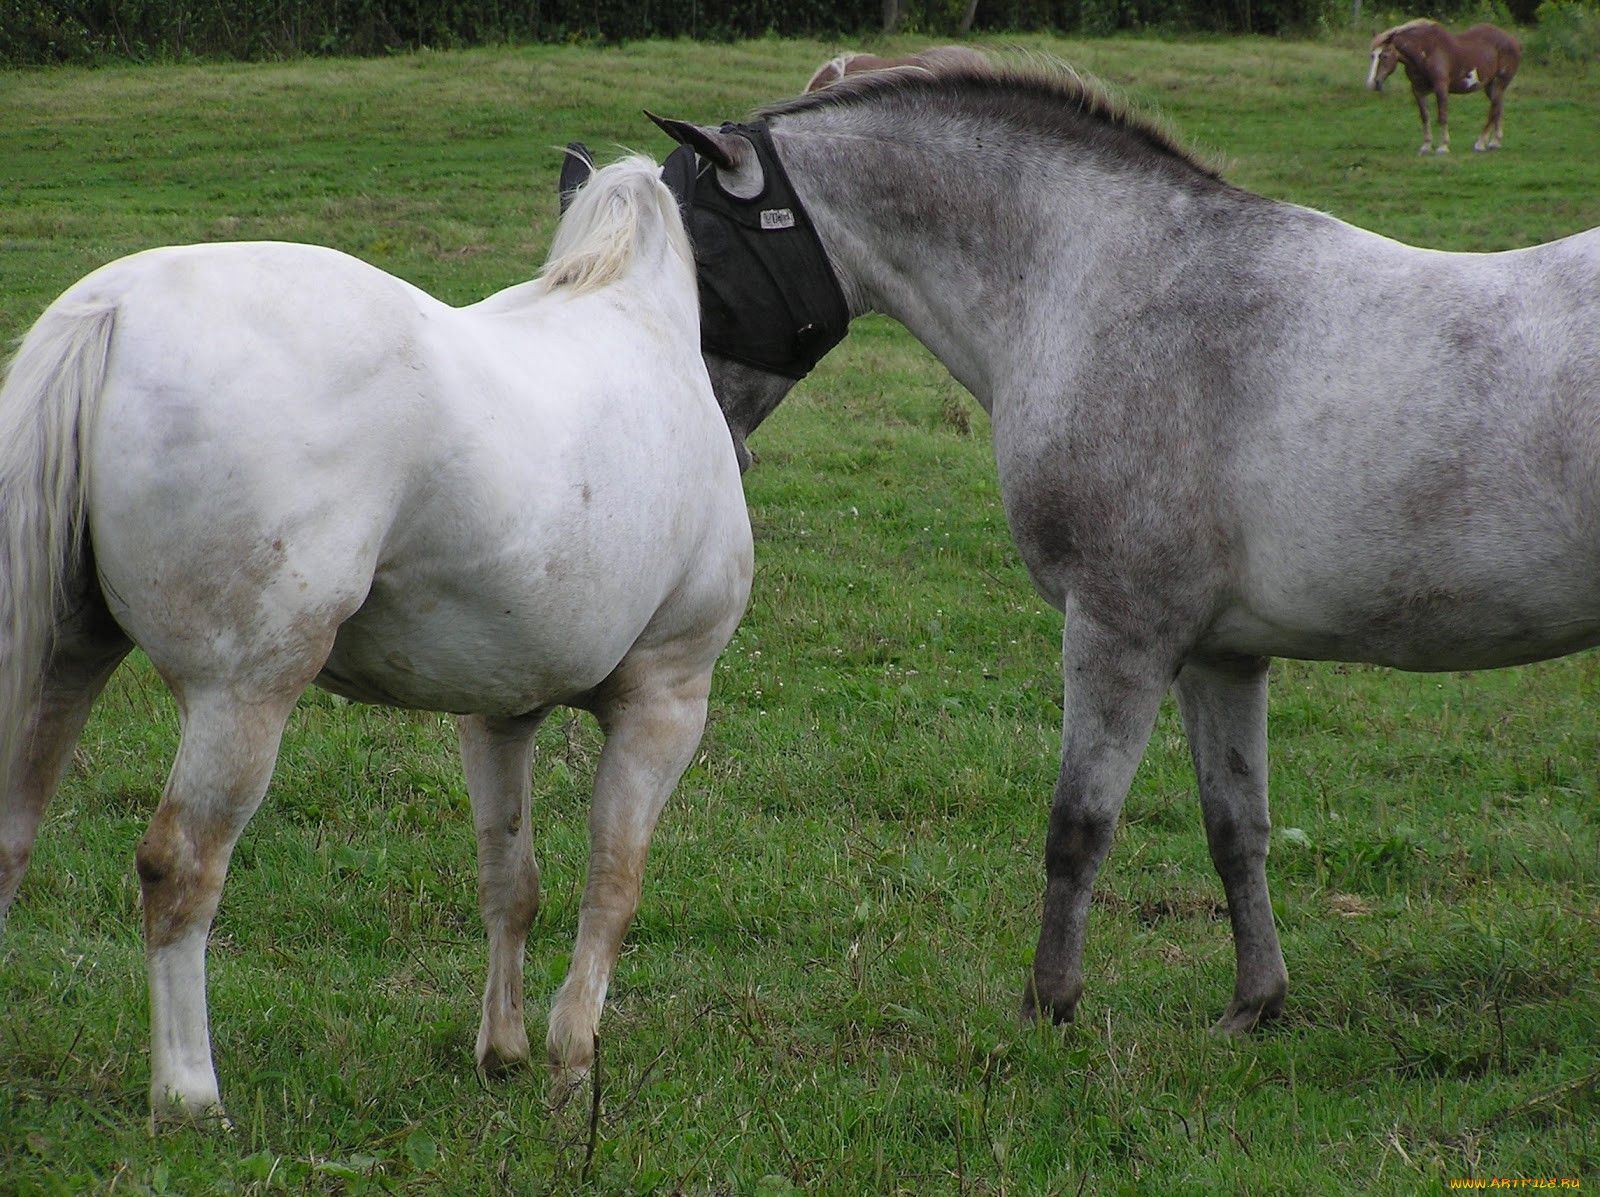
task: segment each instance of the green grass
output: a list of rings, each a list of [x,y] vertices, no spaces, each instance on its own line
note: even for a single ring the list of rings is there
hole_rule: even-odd
[[[640,915],[620,963],[602,1030],[599,1122],[585,1099],[549,1112],[538,1074],[480,1086],[470,1063],[484,963],[467,805],[448,720],[308,696],[292,723],[271,795],[239,845],[213,937],[210,980],[215,1049],[235,1132],[146,1134],[147,1013],[132,854],[176,741],[170,700],[146,666],[122,670],[88,729],[0,945],[0,1192],[923,1194],[1444,1192],[1450,1177],[1584,1178],[1600,1175],[1600,731],[1600,659],[1592,653],[1517,671],[1439,676],[1283,662],[1272,680],[1273,887],[1293,985],[1285,1018],[1243,1043],[1206,1036],[1229,995],[1233,956],[1176,715],[1163,712],[1098,890],[1079,1026],[1024,1030],[1013,1015],[1037,927],[1043,837],[1057,749],[1059,620],[1030,591],[1005,530],[982,413],[896,325],[868,318],[758,433],[747,488],[759,546],[753,606],[721,666],[707,738],[658,830]],[[526,278],[537,268],[554,222],[558,147],[570,138],[666,153],[640,108],[711,122],[792,90],[837,46],[770,41],[430,54],[372,60],[0,74],[0,337],[17,336],[57,292],[107,259],[163,242],[264,236],[332,243],[458,303]],[[1525,245],[1600,224],[1600,111],[1593,71],[1527,67],[1508,95],[1504,152],[1467,153],[1483,103],[1457,99],[1455,157],[1423,160],[1409,96],[1365,93],[1362,39],[1296,45],[1254,40],[1055,42],[1030,37],[1022,48],[1065,56],[1160,112],[1242,184],[1428,246],[1485,250]],[[577,716],[548,725],[534,770],[536,843],[546,883],[527,968],[534,1039],[569,954],[585,854],[584,812],[598,735]]]

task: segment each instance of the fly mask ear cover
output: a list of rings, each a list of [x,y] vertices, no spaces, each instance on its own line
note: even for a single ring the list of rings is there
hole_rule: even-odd
[[[763,188],[759,194],[746,200],[724,191],[713,168],[701,173],[695,151],[685,144],[667,158],[662,176],[684,206],[698,271],[703,350],[798,381],[848,333],[849,309],[820,242],[779,161],[767,125],[723,124],[722,132],[740,134],[752,143],[762,168]]]
[[[584,143],[574,141],[567,144],[558,182],[560,214],[565,214],[578,188],[586,182],[593,173],[593,159]]]

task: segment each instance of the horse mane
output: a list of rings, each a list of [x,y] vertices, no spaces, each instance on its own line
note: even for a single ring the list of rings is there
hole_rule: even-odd
[[[1372,43],[1373,49],[1391,40],[1398,34],[1425,26],[1432,26],[1438,23],[1428,18],[1416,18],[1386,30],[1374,36]]]
[[[620,279],[632,264],[642,237],[658,224],[665,232],[671,251],[691,270],[693,255],[676,200],[661,179],[659,164],[645,155],[629,156],[596,171],[577,192],[557,227],[541,277],[547,291],[562,289],[578,294],[600,289]]]
[[[821,89],[763,106],[752,119],[769,119],[822,110],[874,106],[905,99],[919,106],[930,100],[947,99],[965,112],[985,112],[1010,125],[1050,139],[1102,147],[1113,156],[1127,157],[1130,148],[1137,156],[1221,183],[1221,171],[1182,145],[1176,135],[1154,118],[1135,111],[1127,101],[1059,60],[1039,59],[1024,65],[985,63],[977,53],[958,46],[959,53],[923,52],[923,64],[849,74]]]

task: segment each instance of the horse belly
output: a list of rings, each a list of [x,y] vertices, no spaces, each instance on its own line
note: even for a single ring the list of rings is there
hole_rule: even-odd
[[[317,685],[353,700],[406,708],[510,716],[569,700],[594,688],[610,674],[632,641],[613,627],[605,635],[584,637],[558,618],[532,623],[510,611],[465,610],[458,604],[431,605],[424,601],[425,610],[398,615],[360,612],[342,625]]]
[[[1485,527],[1426,530],[1340,524],[1322,536],[1311,519],[1297,530],[1299,535],[1253,546],[1240,596],[1215,622],[1209,638],[1224,652],[1365,662],[1421,671],[1488,668],[1552,658],[1600,643],[1600,545],[1585,544],[1570,532],[1534,520],[1491,522]]]

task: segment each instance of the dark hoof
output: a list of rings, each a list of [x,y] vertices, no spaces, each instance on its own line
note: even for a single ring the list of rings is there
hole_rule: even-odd
[[[1020,1014],[1024,1023],[1031,1026],[1045,1020],[1054,1025],[1071,1024],[1074,1020],[1077,997],[1049,999],[1041,997],[1034,981],[1030,978],[1021,1001]]]

